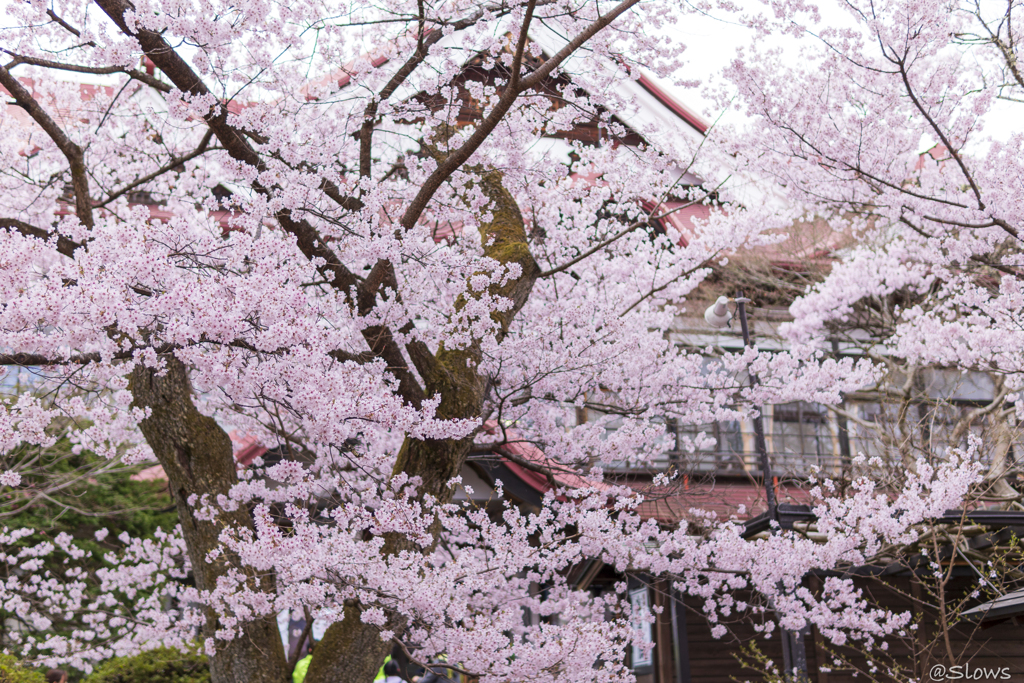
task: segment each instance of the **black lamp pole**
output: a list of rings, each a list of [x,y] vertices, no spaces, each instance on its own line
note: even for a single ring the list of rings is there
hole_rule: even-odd
[[[809,679],[803,631],[795,632],[783,629],[781,635],[783,654],[783,661],[786,678],[794,683],[808,683]],[[767,451],[762,414],[759,410],[753,420],[755,440],[755,447],[758,451],[765,489],[768,516],[771,521],[780,522],[770,460]],[[741,289],[736,295],[737,313],[740,323],[744,346],[748,348],[753,348],[750,337],[749,328],[745,305],[749,300],[744,297],[744,293]],[[757,375],[751,371],[751,386],[757,386],[759,382]],[[770,533],[774,533],[780,528],[776,525]]]
[[[768,456],[762,415],[759,410],[753,420],[755,440],[755,447],[759,454],[761,469],[764,481],[769,519],[778,522],[779,519],[770,460]],[[745,304],[749,300],[744,297],[744,293],[741,289],[736,295],[737,313],[740,323],[744,346],[748,348],[754,348],[751,342]],[[756,386],[760,383],[756,374],[751,371],[750,376],[751,385]]]

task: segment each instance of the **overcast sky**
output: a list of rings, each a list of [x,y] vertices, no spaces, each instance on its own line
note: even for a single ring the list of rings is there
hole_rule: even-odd
[[[688,106],[713,122],[722,112],[714,106],[706,94],[709,88],[721,87],[723,81],[719,75],[735,56],[737,48],[749,44],[753,39],[753,31],[737,24],[723,13],[713,16],[691,13],[684,16],[671,30],[672,38],[688,46],[685,56],[687,64],[680,74],[681,79],[702,81],[698,88],[672,88],[676,96]],[[997,103],[996,111],[989,119],[986,133],[1004,141],[1011,132],[1024,132],[1024,104]],[[833,25],[851,25],[849,14],[841,8],[840,0],[819,0],[818,5],[824,22]],[[0,0],[0,28],[13,22],[5,10],[18,0]],[[799,59],[793,38],[777,42],[794,62]],[[758,0],[734,0],[738,6],[755,9],[764,7]],[[734,112],[726,112],[721,120],[742,125],[743,118]],[[74,79],[73,74],[63,73],[62,78]],[[96,76],[88,76],[89,80],[97,80]],[[932,143],[925,141],[925,149]]]
[[[754,32],[731,21],[723,14],[716,16],[690,14],[681,19],[672,32],[672,37],[687,46],[685,57],[687,64],[681,73],[683,79],[701,80],[702,84],[697,88],[674,88],[675,94],[690,107],[712,121],[722,112],[714,106],[705,94],[708,89],[723,84],[719,74],[735,57],[737,48],[752,43]],[[1024,133],[1024,104],[1001,101],[996,103],[987,119],[986,134],[1004,142],[1012,133]],[[840,7],[839,0],[819,0],[818,5],[824,24],[853,26],[848,13]],[[796,43],[791,37],[773,44],[783,48],[785,54],[795,63],[799,60]],[[743,118],[734,112],[727,112],[722,120],[742,125]],[[758,0],[736,0],[740,6],[762,7]],[[922,151],[932,145],[932,141],[924,141]]]

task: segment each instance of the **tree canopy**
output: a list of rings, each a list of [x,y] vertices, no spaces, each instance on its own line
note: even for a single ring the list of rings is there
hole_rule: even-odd
[[[790,532],[747,540],[739,523],[703,515],[703,524],[666,528],[638,513],[638,492],[603,477],[611,463],[650,461],[664,446],[666,420],[690,426],[752,415],[768,404],[807,400],[827,404],[881,381],[894,361],[1000,374],[999,411],[1019,392],[1019,205],[1024,199],[1020,133],[975,152],[979,117],[999,97],[1019,99],[1013,2],[993,19],[986,8],[931,2],[847,3],[854,24],[814,30],[815,7],[781,1],[739,17],[763,36],[796,36],[808,43],[805,62],[794,68],[755,45],[727,71],[752,122],[748,130],[706,126],[688,115],[653,116],[647,108],[656,78],[675,74],[684,49],[670,29],[685,17],[676,3],[658,0],[482,2],[220,2],[60,0],[51,4],[7,2],[0,81],[9,104],[0,113],[0,361],[31,384],[0,405],[1,496],[32,482],[33,453],[59,444],[126,466],[156,459],[166,475],[180,526],[125,535],[97,570],[84,570],[90,550],[67,533],[40,539],[31,527],[4,527],[2,557],[13,569],[0,593],[21,626],[7,635],[23,655],[82,666],[160,645],[186,649],[201,638],[214,682],[283,683],[294,663],[279,637],[275,616],[284,609],[331,622],[307,672],[307,683],[366,683],[396,642],[425,661],[441,656],[484,683],[629,681],[624,646],[640,638],[624,588],[597,596],[568,582],[567,569],[593,556],[618,570],[668,578],[682,591],[704,598],[709,619],[742,611],[757,615],[765,632],[814,625],[835,643],[883,638],[907,627],[910,617],[874,607],[845,578],[831,577],[817,593],[799,587],[806,572],[862,565],[891,544],[913,543],[919,524],[958,506],[984,476],[979,439],[951,439],[941,454],[910,450],[897,480],[861,476],[840,492],[827,480],[813,490],[820,538]],[[819,217],[855,238],[823,280],[795,302],[784,349],[701,350],[675,343],[675,325],[704,278],[738,252],[771,248],[797,220]],[[491,508],[454,498],[467,460],[498,453],[556,483],[537,511],[516,507],[498,488]],[[240,471],[233,457],[232,430],[277,447],[284,457]],[[865,351],[833,358],[830,343],[842,326]],[[882,322],[866,344],[854,319],[862,313]],[[671,214],[699,206],[707,210],[690,223],[673,222]],[[514,454],[517,443],[542,448],[541,463]],[[82,624],[68,635],[52,633],[57,618]],[[591,422],[576,419],[581,407],[604,414]],[[528,624],[525,610],[559,619]]]

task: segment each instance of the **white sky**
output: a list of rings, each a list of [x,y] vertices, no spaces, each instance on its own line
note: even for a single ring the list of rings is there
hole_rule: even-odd
[[[685,59],[687,64],[680,74],[683,79],[703,81],[698,88],[673,88],[678,98],[710,121],[714,121],[722,112],[714,106],[705,94],[708,89],[722,85],[724,81],[720,76],[721,71],[734,59],[738,48],[750,44],[754,38],[754,32],[732,21],[722,12],[713,16],[691,14],[679,20],[671,34],[674,39],[686,45]],[[1024,133],[1024,104],[997,101],[986,119],[985,134],[997,140],[1006,140],[1013,132]],[[819,0],[817,4],[824,24],[854,26],[848,12],[841,8],[840,0]],[[773,42],[771,47],[781,47],[794,64],[798,61],[797,41],[789,38]],[[726,112],[722,121],[741,124],[744,118],[735,112]],[[738,5],[754,9],[764,6],[756,0],[737,0]],[[932,146],[932,141],[924,141],[922,151]]]
[[[700,113],[711,122],[723,113],[714,107],[706,94],[708,89],[722,86],[721,72],[735,56],[737,48],[752,43],[754,32],[734,22],[726,14],[719,12],[715,16],[688,14],[674,26],[671,35],[673,39],[686,45],[685,59],[687,63],[679,76],[686,80],[699,80],[702,84],[696,88],[672,88],[675,95],[690,108]],[[1004,141],[1011,132],[1024,132],[1024,105],[998,102],[987,119],[986,134]],[[842,9],[839,0],[819,0],[818,7],[825,24],[852,25],[848,12]],[[0,0],[0,28],[11,25],[12,21],[5,9],[22,0]],[[776,42],[794,62],[798,59],[794,40],[787,38]],[[758,0],[734,0],[739,6],[762,12],[765,6]],[[743,118],[735,112],[726,112],[721,120],[742,125]],[[60,77],[75,80],[75,74],[62,73]],[[88,80],[96,82],[97,76],[87,76]],[[930,141],[925,141],[924,150],[931,146]],[[3,41],[0,32],[0,46]]]
[[[713,106],[704,93],[710,87],[714,87],[722,83],[719,74],[735,57],[738,48],[750,43],[753,37],[752,31],[738,24],[710,16],[693,14],[683,17],[675,26],[671,34],[673,39],[687,46],[684,57],[687,64],[680,74],[683,79],[701,81],[701,85],[696,88],[675,88],[676,95],[692,109],[700,113],[710,121],[714,121],[722,112]],[[723,121],[738,121],[738,117],[727,114]]]

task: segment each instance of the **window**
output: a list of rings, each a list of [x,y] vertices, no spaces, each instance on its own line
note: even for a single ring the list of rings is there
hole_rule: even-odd
[[[742,425],[739,421],[732,420],[715,423],[694,425],[679,425],[673,420],[668,428],[676,433],[676,448],[675,457],[682,470],[714,471],[719,472],[732,470],[739,471],[744,469],[744,450]],[[688,452],[684,447],[686,439],[693,443],[700,433],[714,440],[714,444],[708,448]]]
[[[739,421],[731,420],[718,423],[715,426],[715,435],[718,447],[717,452],[723,454],[741,454],[744,452],[741,428]]]
[[[822,406],[803,402],[776,405],[773,410],[772,431],[772,441],[773,461],[781,474],[806,475],[813,464],[823,468],[833,465],[835,460],[826,414]]]

